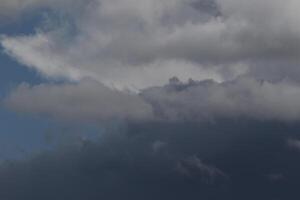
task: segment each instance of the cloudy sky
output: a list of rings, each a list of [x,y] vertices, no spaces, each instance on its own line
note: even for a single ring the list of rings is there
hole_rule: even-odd
[[[184,199],[223,200],[293,200],[299,199],[298,188],[300,181],[300,25],[300,1],[296,0],[97,0],[0,0],[0,7],[0,163],[0,199],[11,200],[87,200],[105,199],[110,200],[154,200],[180,200]]]

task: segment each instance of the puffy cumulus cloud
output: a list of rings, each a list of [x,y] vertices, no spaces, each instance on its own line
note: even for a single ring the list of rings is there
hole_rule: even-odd
[[[279,67],[285,71],[294,70],[295,63],[299,63],[298,56],[300,48],[299,28],[300,19],[297,0],[279,1],[266,1],[212,0],[145,0],[141,1],[131,0],[100,0],[82,1],[78,0],[79,4],[63,0],[67,6],[58,5],[49,7],[62,13],[71,13],[67,10],[77,10],[70,15],[60,19],[64,22],[45,30],[39,31],[34,35],[13,37],[9,36],[3,37],[1,42],[7,53],[23,64],[34,68],[47,77],[55,78],[62,76],[73,80],[85,77],[90,77],[107,84],[113,83],[123,87],[135,87],[139,89],[164,83],[166,77],[177,76],[181,79],[186,80],[190,78],[196,79],[211,78],[219,81],[224,79],[224,68],[237,63],[252,66],[258,61],[270,62],[275,61],[285,61],[286,65]],[[235,76],[238,70],[231,72],[231,76]],[[44,1],[32,1],[32,4],[37,4]],[[68,30],[71,26],[72,31]]]
[[[267,0],[262,2],[257,0],[249,2],[244,0],[240,1],[236,0],[217,1],[220,9],[229,26],[232,27],[232,35],[236,43],[238,48],[246,57],[253,56],[263,58],[273,58],[273,59],[285,57],[291,58],[297,58],[299,51],[299,39],[298,35],[299,31],[300,16],[297,7],[299,6],[299,2],[295,0],[289,0],[284,2]]]
[[[5,101],[6,105],[12,109],[18,112],[43,114],[47,114],[53,117],[64,119],[79,120],[110,120],[117,119],[140,120],[148,119],[152,117],[152,108],[142,100],[139,96],[123,91],[123,92],[109,88],[97,82],[91,81],[84,81],[77,84],[51,85],[46,85],[30,86],[26,84],[20,85]]]

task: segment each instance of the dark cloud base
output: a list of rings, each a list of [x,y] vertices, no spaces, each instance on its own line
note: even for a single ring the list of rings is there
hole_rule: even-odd
[[[299,124],[285,124],[274,122],[261,122],[245,120],[237,120],[235,121],[220,121],[209,123],[163,123],[131,124],[107,134],[97,141],[83,141],[78,145],[68,146],[53,152],[44,153],[39,156],[26,161],[18,162],[8,162],[2,165],[0,171],[0,199],[11,200],[64,200],[68,199],[77,200],[93,200],[104,199],[109,200],[130,199],[157,200],[176,199],[201,199],[208,200],[212,199],[245,200],[266,200],[271,199],[286,200],[299,199],[298,188],[300,181],[300,153],[295,146],[289,146],[287,141],[298,139]]]

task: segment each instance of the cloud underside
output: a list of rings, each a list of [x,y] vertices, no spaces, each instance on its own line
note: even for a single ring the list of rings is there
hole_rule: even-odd
[[[84,140],[52,152],[44,153],[37,157],[23,161],[3,163],[0,168],[0,198],[11,200],[36,200],[40,199],[49,200],[55,199],[60,200],[70,199],[79,200],[88,199],[92,200],[103,199],[111,200],[126,199],[156,199],[160,200],[171,199],[179,200],[184,199],[238,200],[267,199],[286,199],[290,200],[298,198],[299,172],[299,147],[298,134],[299,126],[289,126],[278,123],[263,123],[243,120],[234,122],[219,121],[214,124],[157,123],[130,125],[118,132],[109,132],[96,142]]]
[[[300,75],[298,54],[300,49],[300,28],[299,1],[295,0],[281,1],[268,0],[264,1],[228,0],[146,0],[142,1],[132,0],[93,0],[85,1],[15,0],[1,2],[0,10],[4,13],[4,19],[43,9],[48,13],[34,34],[15,36],[5,35],[1,36],[1,44],[7,54],[22,64],[37,71],[43,76],[49,79],[77,82],[77,84],[68,84],[32,86],[22,85],[10,94],[5,101],[12,109],[23,112],[48,114],[62,118],[123,119],[156,119],[179,120],[224,118],[241,116],[259,119],[299,120],[299,89]],[[177,77],[184,83],[164,84],[172,77]],[[209,79],[214,81],[202,81]]]

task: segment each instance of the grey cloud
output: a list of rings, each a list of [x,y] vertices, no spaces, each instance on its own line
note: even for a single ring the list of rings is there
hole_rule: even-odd
[[[298,85],[282,81],[273,83],[266,81],[261,81],[246,77],[241,77],[233,81],[221,83],[217,83],[211,80],[199,82],[191,80],[187,83],[183,83],[176,79],[172,79],[170,83],[163,87],[156,87],[147,89],[142,92],[142,96],[153,106],[155,113],[163,119],[174,120],[195,120],[199,119],[212,120],[218,118],[237,118],[241,117],[258,119],[277,120],[299,120],[300,114],[299,106],[300,92]]]
[[[95,81],[84,81],[77,84],[50,85],[52,84],[46,85],[30,86],[26,84],[21,85],[3,102],[10,108],[18,112],[43,114],[47,114],[55,118],[82,120],[106,120],[119,119],[142,120],[151,118],[152,114],[151,107],[147,104],[138,96],[129,92],[124,91],[122,92],[115,89],[111,89]]]
[[[177,169],[179,173],[183,174],[183,175],[193,179],[196,178],[200,178],[204,183],[208,184],[212,184],[216,182],[217,180],[221,180],[227,178],[226,174],[219,169],[215,167],[204,163],[196,156],[192,156],[182,161],[177,164]]]
[[[37,70],[47,77],[55,78],[62,76],[74,80],[89,77],[105,83],[112,83],[127,87],[133,86],[139,89],[157,84],[161,86],[167,77],[176,76],[182,79],[202,79],[201,74],[205,73],[206,78],[221,79],[224,75],[219,68],[226,68],[237,63],[242,63],[251,67],[256,65],[257,61],[283,61],[287,64],[279,68],[288,71],[294,71],[295,67],[293,63],[298,60],[300,49],[298,4],[298,0],[278,1],[242,1],[236,0],[214,1],[175,0],[153,1],[148,0],[140,1],[130,0],[122,1],[94,0],[82,6],[82,10],[74,13],[67,19],[62,17],[62,20],[71,21],[76,31],[69,33],[64,31],[66,22],[54,27],[50,30],[40,31],[34,35],[18,37],[3,37],[2,44],[8,54],[16,59],[21,63]],[[63,10],[72,9],[75,4],[67,6],[58,6]],[[266,69],[262,65],[262,71]],[[233,75],[237,72],[233,71]]]
[[[287,142],[288,147],[289,147],[295,150],[300,151],[300,140],[294,139],[289,139]]]
[[[182,82],[177,78],[170,79],[170,83],[161,87],[153,87],[143,90],[139,93],[135,93],[124,90],[111,89],[97,82],[91,81],[85,81],[74,84],[47,84],[31,87],[25,84],[21,85],[4,99],[4,103],[10,108],[18,112],[47,114],[55,118],[90,120],[109,120],[109,119],[161,121],[212,121],[216,119],[233,119],[244,118],[262,120],[297,121],[300,119],[300,90],[298,84],[286,81],[273,82],[258,80],[248,77],[241,77],[236,80],[220,83],[211,80]]]
[[[79,82],[78,87],[65,85],[25,87],[14,92],[6,100],[15,110],[37,113],[48,113],[68,118],[82,114],[83,118],[112,118],[143,118],[154,110],[156,119],[177,120],[208,120],[216,118],[232,118],[244,117],[257,119],[298,120],[300,116],[299,103],[300,93],[299,86],[298,69],[299,35],[298,24],[300,17],[297,11],[299,2],[295,0],[281,1],[250,1],[226,0],[222,1],[166,0],[146,0],[142,1],[132,0],[94,0],[87,2],[82,7],[77,5],[84,2],[79,0],[79,4],[65,1],[65,6],[59,5],[53,9],[58,9],[62,12],[67,9],[74,10],[76,6],[82,9],[67,18],[61,17],[63,22],[48,29],[39,29],[36,34],[25,36],[1,36],[1,43],[7,54],[15,58],[18,62],[36,70],[49,79],[65,78]],[[93,89],[82,87],[80,81],[87,77],[121,91],[125,88],[141,92],[139,95],[130,95],[110,90],[99,83],[98,95],[95,99],[100,101],[99,109],[93,109],[96,105],[87,97],[73,104],[69,104],[71,96],[62,93],[70,88],[80,94],[93,97]],[[190,77],[194,80],[203,80],[212,79],[212,81],[178,83],[162,86],[166,80],[176,75],[180,80],[187,81]],[[43,101],[33,105],[32,100],[49,95],[53,101]],[[130,104],[123,107],[114,99],[123,99],[124,105]],[[131,98],[138,103],[135,108],[131,103]],[[54,94],[45,93],[48,89],[55,90]],[[72,26],[73,31],[68,30],[68,25]],[[58,104],[61,109],[53,109]],[[56,99],[59,95],[63,99]],[[31,1],[35,4],[40,1]]]
[[[92,1],[92,0],[83,1],[81,0],[66,0],[62,1],[58,0],[2,0],[0,4],[0,10],[1,12],[0,16],[0,20],[2,20],[1,18],[7,19],[8,20],[10,18],[14,18],[18,19],[20,17],[24,14],[28,14],[37,10],[45,8],[59,10],[64,10],[64,12],[69,13],[74,13],[73,11],[77,10],[78,12],[79,7],[83,7],[86,3]]]

